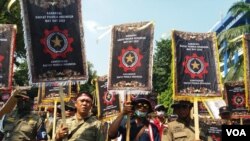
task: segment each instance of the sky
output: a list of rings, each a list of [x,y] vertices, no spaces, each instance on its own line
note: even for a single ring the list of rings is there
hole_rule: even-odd
[[[229,8],[238,0],[82,0],[82,10],[84,29],[84,35],[87,61],[91,62],[94,67],[93,69],[97,71],[97,76],[102,76],[108,74],[109,64],[110,58],[111,32],[109,32],[112,26],[127,23],[132,23],[146,21],[153,21],[155,25],[154,30],[154,40],[153,45],[155,49],[156,41],[170,37],[172,29],[176,30],[192,32],[208,32],[214,25],[225,17]]]

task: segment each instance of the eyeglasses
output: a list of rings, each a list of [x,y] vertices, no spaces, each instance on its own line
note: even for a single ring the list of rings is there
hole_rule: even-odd
[[[145,103],[138,103],[136,106],[137,109],[139,109],[143,107],[145,109],[149,109],[149,105]]]

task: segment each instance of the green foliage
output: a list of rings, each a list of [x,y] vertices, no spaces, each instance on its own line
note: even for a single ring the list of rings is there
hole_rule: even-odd
[[[15,69],[14,78],[14,85],[16,85],[23,86],[28,85],[28,80],[29,82],[28,77],[28,68],[27,61],[23,61],[25,62],[20,63],[18,67]]]
[[[157,41],[156,45],[157,47],[155,51],[154,57],[153,76],[153,84],[154,90],[157,94],[158,92],[158,103],[163,104],[167,107],[172,103],[172,85],[171,66],[172,55],[171,52],[171,40],[169,39],[161,39],[163,40]]]
[[[88,80],[85,84],[80,86],[80,91],[84,91],[88,92],[93,93],[95,89],[95,87],[92,83],[92,80],[96,78],[97,78],[97,73],[94,69],[93,71],[93,67],[94,67],[92,63],[88,62],[88,72],[89,78]]]
[[[234,57],[235,52],[239,52],[239,50],[242,50],[242,42],[239,42],[239,40],[231,41],[236,38],[247,33],[250,33],[250,25],[248,24],[244,24],[246,25],[241,25],[224,31],[218,34],[218,42],[220,46],[223,42],[228,42],[227,47],[220,49],[220,61],[226,52],[228,55],[229,63],[228,61],[229,70],[228,74],[224,77],[224,82],[231,81],[236,81],[243,80],[244,69],[243,68],[244,63],[243,62],[243,55],[238,57],[240,58],[239,59],[237,63],[235,65],[232,61],[233,55]],[[242,1],[240,1],[233,4],[228,11],[230,14],[231,12],[234,17],[240,16],[238,15],[243,14],[247,15],[247,18],[249,18],[250,8],[250,4]]]

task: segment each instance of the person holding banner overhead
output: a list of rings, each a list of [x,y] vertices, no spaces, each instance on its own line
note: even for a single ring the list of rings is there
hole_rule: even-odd
[[[168,130],[166,138],[165,137],[164,141],[195,141],[195,134],[194,121],[195,120],[191,119],[191,110],[193,106],[193,105],[190,101],[186,101],[183,100],[179,101],[175,101],[171,106],[173,109],[174,114],[177,114],[178,116],[177,120],[173,121],[168,123]],[[205,135],[201,130],[200,136],[200,140],[211,140],[210,137],[205,137]]]
[[[110,126],[108,134],[111,139],[115,139],[116,138],[120,135],[122,135],[122,141],[126,141],[126,130],[127,132],[126,124],[127,120],[126,119],[127,115],[131,115],[132,116],[130,122],[130,141],[161,141],[160,137],[159,132],[157,128],[154,124],[149,122],[147,118],[148,113],[153,112],[151,104],[149,100],[145,98],[137,98],[130,102],[125,102],[123,110],[114,121]]]
[[[64,123],[57,125],[56,140],[57,141],[61,141],[65,138],[68,138],[68,141],[82,140],[87,141],[104,141],[103,135],[101,133],[101,122],[97,120],[96,116],[92,116],[91,112],[90,112],[93,105],[93,96],[90,94],[86,92],[81,92],[83,93],[79,93],[76,97],[75,108],[76,106],[76,114],[72,117],[66,119],[66,124]]]
[[[27,95],[27,91],[21,91],[15,95],[15,97],[17,101],[17,105],[15,110],[5,116],[4,121],[3,127],[4,131],[4,141],[31,141],[38,140],[37,137],[39,134],[39,140],[44,140],[47,138],[47,134],[45,130],[41,130],[42,124],[42,118],[39,116],[33,113],[31,113],[31,109],[33,106],[33,102],[29,96]]]

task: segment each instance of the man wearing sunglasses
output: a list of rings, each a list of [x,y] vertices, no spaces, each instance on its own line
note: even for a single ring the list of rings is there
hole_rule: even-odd
[[[194,121],[195,120],[191,119],[191,110],[193,106],[193,105],[191,102],[182,100],[180,101],[175,101],[171,106],[172,109],[173,107],[173,112],[178,116],[177,120],[168,123],[168,130],[166,138],[167,139],[163,141],[194,141],[195,139]],[[200,133],[200,139],[203,140],[212,140],[208,137],[205,137],[205,135],[202,130]]]
[[[108,134],[111,139],[115,139],[121,135],[122,137],[122,141],[126,141],[126,129],[127,131],[126,125],[127,119],[127,115],[131,115],[130,128],[130,141],[160,141],[160,137],[159,132],[157,128],[154,124],[149,122],[147,115],[151,112],[153,112],[152,107],[150,101],[145,98],[137,98],[131,102],[125,102],[123,109],[123,110],[118,116],[115,120],[110,126]]]

